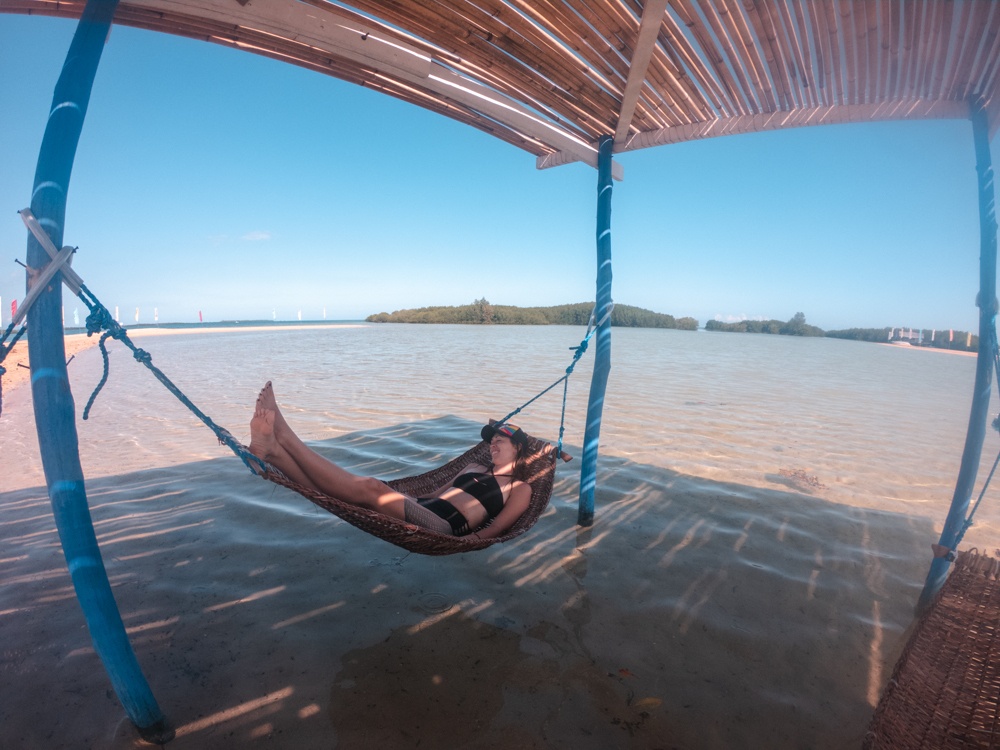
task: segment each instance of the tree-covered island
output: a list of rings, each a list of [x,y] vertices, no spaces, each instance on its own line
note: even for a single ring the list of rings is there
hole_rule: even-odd
[[[396,311],[391,313],[383,312],[366,317],[366,321],[376,323],[474,324],[517,325],[567,325],[584,326],[588,324],[593,307],[593,303],[580,303],[547,307],[522,307],[493,305],[483,298],[469,305],[429,307]],[[615,327],[634,327],[697,330],[699,321],[689,317],[676,318],[672,315],[653,312],[642,308],[626,305],[615,305],[611,315],[611,325]]]

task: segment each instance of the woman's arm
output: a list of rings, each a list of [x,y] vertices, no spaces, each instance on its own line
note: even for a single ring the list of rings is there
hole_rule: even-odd
[[[529,507],[532,491],[530,485],[526,483],[519,483],[512,490],[504,507],[489,526],[472,534],[473,538],[486,539],[494,538],[507,532]]]

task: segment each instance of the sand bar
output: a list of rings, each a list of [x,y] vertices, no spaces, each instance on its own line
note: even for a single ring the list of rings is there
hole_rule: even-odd
[[[231,333],[235,331],[246,332],[308,330],[316,329],[359,327],[364,324],[339,323],[335,324],[306,324],[243,326],[213,326],[212,324],[179,328],[139,328],[127,329],[129,337],[133,339],[174,335]],[[3,388],[9,391],[27,382],[29,378],[28,357],[28,343],[21,339],[13,348],[2,364],[7,370],[3,377]],[[89,336],[83,333],[71,333],[64,336],[67,360],[81,351],[98,344],[100,336]]]

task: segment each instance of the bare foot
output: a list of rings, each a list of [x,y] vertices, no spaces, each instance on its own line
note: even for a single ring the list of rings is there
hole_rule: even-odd
[[[283,416],[276,402],[271,381],[268,381],[260,391],[257,402],[264,409],[274,411],[274,430],[276,439],[280,441],[282,437],[290,431],[290,428]]]
[[[248,447],[250,452],[264,461],[271,461],[279,447],[274,433],[275,417],[275,412],[262,406],[259,399],[254,414],[250,422],[251,439]]]

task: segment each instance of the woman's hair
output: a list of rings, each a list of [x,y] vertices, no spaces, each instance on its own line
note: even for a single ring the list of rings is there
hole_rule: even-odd
[[[529,478],[529,474],[528,463],[525,459],[528,452],[528,442],[519,442],[514,444],[516,453],[512,475],[512,480],[527,482]]]

